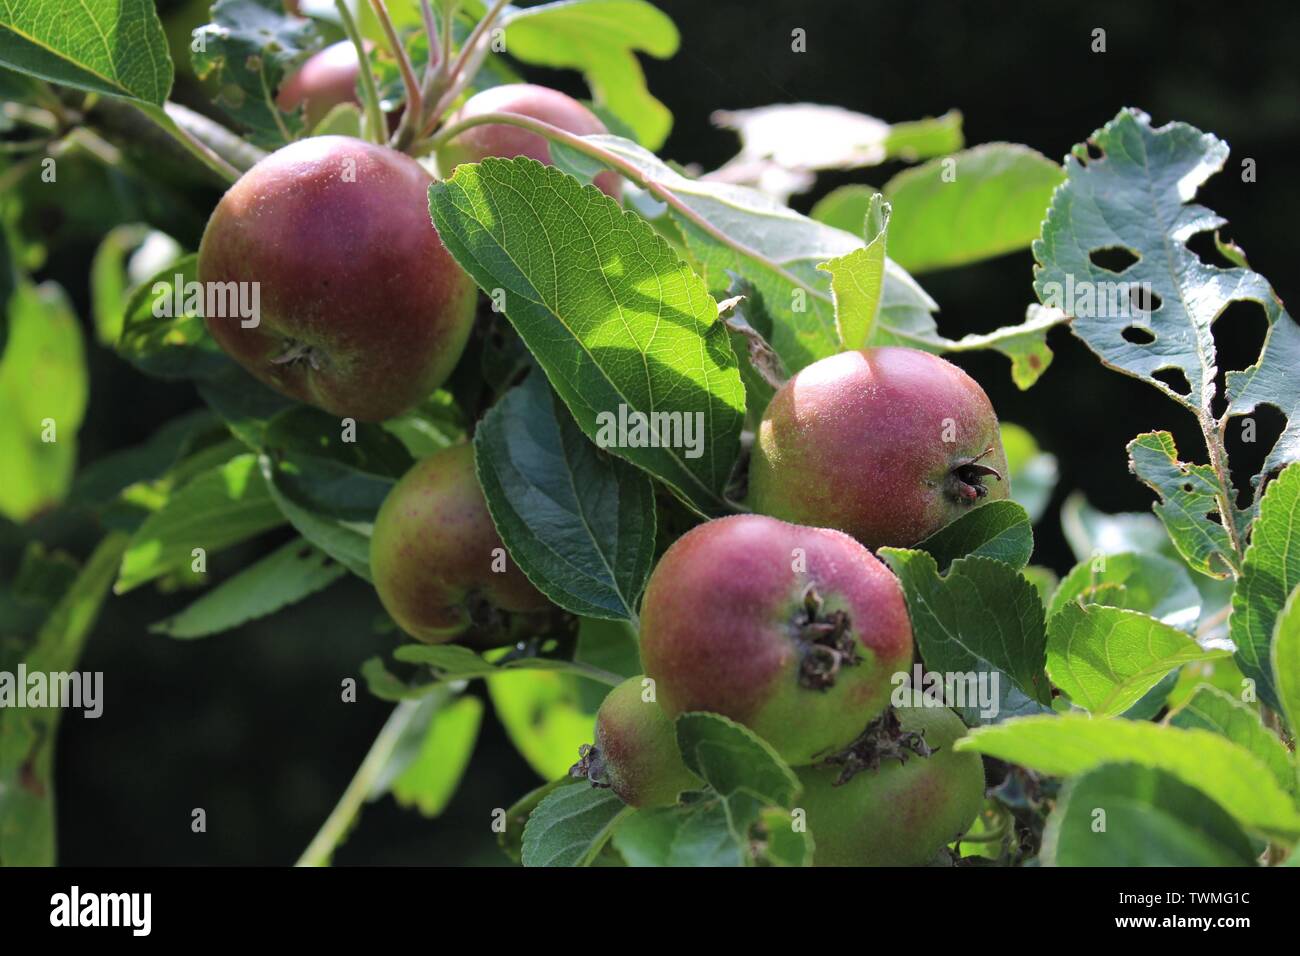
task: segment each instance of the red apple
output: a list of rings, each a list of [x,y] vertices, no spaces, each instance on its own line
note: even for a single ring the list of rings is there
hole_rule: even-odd
[[[582,104],[568,95],[547,87],[530,84],[508,84],[487,89],[474,95],[446,123],[451,126],[465,119],[489,113],[511,113],[531,117],[578,135],[602,134],[609,132],[599,118]],[[525,156],[548,165],[552,163],[549,143],[544,136],[514,126],[493,124],[474,127],[458,135],[437,151],[439,172],[449,178],[460,163],[476,163],[489,156],[509,158]],[[593,183],[608,195],[617,200],[621,198],[621,180],[618,174],[608,170],[597,175]]]
[[[198,274],[201,283],[242,283],[257,290],[259,313],[253,326],[237,315],[209,315],[205,323],[222,349],[262,381],[287,395],[340,415],[373,422],[401,413],[421,401],[447,378],[461,355],[474,318],[476,287],[445,249],[429,217],[427,191],[433,179],[417,162],[404,154],[352,138],[331,136],[304,139],[280,149],[255,165],[224,195],[209,220],[199,250]]]
[[[360,104],[357,90],[360,62],[355,45],[350,41],[342,41],[327,47],[308,58],[299,69],[282,83],[276,98],[276,107],[285,112],[292,112],[302,106],[308,128],[313,127],[323,119],[333,107],[343,103]]]
[[[840,353],[811,364],[790,379],[773,397],[758,428],[749,474],[749,503],[755,511],[790,521],[840,529],[870,548],[914,545],[982,500],[1007,498],[1010,492],[997,417],[984,391],[963,370],[935,355],[908,348],[885,347]]]
[[[406,473],[384,500],[373,527],[370,556],[372,577],[383,606],[404,631],[425,643],[441,643],[474,635],[474,631],[497,633],[494,611],[525,613],[552,607],[508,556],[492,521],[476,475],[472,445],[462,444],[433,453]]]
[[[659,704],[670,719],[689,711],[711,711],[749,726],[792,765],[807,764],[847,747],[885,707],[892,687],[892,676],[912,662],[912,634],[900,585],[886,567],[849,536],[833,530],[797,526],[757,514],[714,519],[691,530],[669,547],[650,577],[642,607],[641,652],[645,673],[656,681]]]

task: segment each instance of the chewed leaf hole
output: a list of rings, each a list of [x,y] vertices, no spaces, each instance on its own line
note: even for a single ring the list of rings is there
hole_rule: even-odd
[[[1191,387],[1183,371],[1176,368],[1167,368],[1154,371],[1153,377],[1167,386],[1176,393],[1182,396],[1190,395]]]
[[[1148,345],[1154,342],[1156,337],[1150,330],[1140,326],[1130,325],[1121,332],[1122,336],[1127,342],[1137,345]]]
[[[1117,274],[1121,273],[1140,260],[1138,255],[1125,247],[1117,246],[1094,250],[1089,253],[1089,260],[1099,268]]]

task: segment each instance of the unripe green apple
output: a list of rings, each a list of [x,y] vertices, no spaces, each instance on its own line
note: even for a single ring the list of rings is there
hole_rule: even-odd
[[[387,495],[377,515],[371,540],[370,561],[372,576],[383,606],[403,631],[426,643],[444,643],[480,630],[491,629],[495,611],[520,613],[545,610],[551,606],[509,557],[491,519],[475,470],[472,445],[462,444],[438,451],[414,465]]]
[[[287,78],[281,85],[276,98],[276,107],[285,112],[292,112],[302,106],[304,110],[304,119],[309,129],[321,121],[333,107],[343,103],[360,103],[356,87],[360,69],[360,61],[352,41],[342,41],[326,47],[308,58],[297,71]]]
[[[416,161],[401,153],[345,136],[307,138],[286,146],[257,163],[226,192],[209,219],[199,250],[198,275],[211,303],[213,291],[243,289],[257,305],[256,316],[248,320],[227,307],[204,319],[216,343],[255,377],[287,395],[343,417],[373,422],[401,413],[424,399],[446,379],[462,354],[473,320],[476,300],[474,284],[446,250],[429,218],[427,191],[433,179]]]
[[[681,792],[700,787],[702,781],[687,769],[678,750],[674,726],[653,698],[647,700],[642,675],[622,682],[607,695],[597,714],[594,746],[585,746],[580,750],[581,760],[571,770],[572,775],[587,778],[596,786],[608,786],[626,803],[639,809],[675,805]]]
[[[796,770],[804,789],[797,805],[806,812],[806,823],[815,843],[814,864],[820,866],[918,866],[930,862],[942,848],[968,830],[983,805],[985,783],[983,765],[978,753],[954,751],[953,743],[965,733],[965,726],[957,715],[947,708],[916,706],[894,710],[903,732],[919,735],[931,752],[928,756],[912,753],[901,764],[897,758],[884,759],[876,769],[862,769],[837,786],[843,769],[830,764]]]
[[[489,113],[512,113],[534,118],[571,133],[583,136],[609,132],[599,118],[582,104],[568,95],[547,87],[520,83],[493,87],[475,94],[446,122],[448,126],[473,117]],[[515,126],[493,124],[469,128],[439,148],[436,153],[440,175],[449,178],[460,163],[476,163],[490,156],[509,158],[520,156],[528,157],[548,165],[552,163],[549,143],[544,136]],[[616,200],[621,198],[621,179],[617,173],[606,171],[594,177],[594,185]]]
[[[712,711],[749,726],[792,765],[807,764],[847,746],[887,704],[893,674],[908,667],[912,656],[912,634],[901,590],[894,576],[860,544],[838,531],[798,526],[760,515],[741,515],[712,520],[691,530],[668,548],[650,577],[642,607],[641,652],[646,674],[656,680],[659,703],[670,719],[689,711]]]
[[[982,500],[1007,498],[1010,491],[997,417],[984,391],[963,370],[935,355],[909,348],[882,347],[837,354],[810,364],[790,379],[771,400],[757,432],[749,474],[749,503],[755,511],[795,522],[840,529],[872,549],[884,546],[911,547]]]

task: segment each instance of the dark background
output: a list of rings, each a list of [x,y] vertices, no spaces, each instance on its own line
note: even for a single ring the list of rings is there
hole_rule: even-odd
[[[1056,160],[1125,105],[1143,108],[1160,124],[1177,118],[1219,135],[1233,147],[1228,168],[1202,191],[1201,201],[1231,221],[1227,230],[1285,300],[1297,287],[1292,227],[1300,218],[1294,171],[1300,163],[1300,75],[1295,58],[1300,26],[1297,4],[1134,3],[799,2],[661,0],[683,33],[682,50],[670,61],[645,63],[650,87],[675,113],[676,127],[662,155],[712,169],[735,153],[735,135],[710,126],[712,110],[801,101],[835,104],[897,122],[960,108],[968,144],[1002,139],[1029,144]],[[387,644],[370,627],[378,606],[369,588],[350,578],[300,605],[241,630],[190,643],[147,634],[146,626],[189,602],[191,594],[161,595],[148,588],[108,601],[81,666],[106,672],[106,715],[92,722],[71,714],[64,722],[57,761],[60,861],[67,864],[286,864],[296,859],[341,793],[390,708],[363,693],[355,705],[339,702],[339,681]],[[1017,392],[1000,355],[963,356],[959,361],[984,385],[1003,419],[1026,425],[1060,462],[1061,482],[1052,507],[1039,525],[1036,561],[1064,571],[1072,560],[1057,526],[1055,507],[1074,488],[1105,511],[1146,510],[1152,498],[1127,472],[1124,444],[1140,431],[1168,427],[1189,459],[1205,455],[1190,417],[1142,383],[1106,371],[1067,331],[1054,331],[1055,364],[1030,392]],[[447,814],[434,822],[400,809],[388,797],[366,809],[337,863],[500,863],[488,825],[491,808],[504,807],[538,782],[490,718],[463,785]],[[92,401],[80,438],[83,462],[145,439],[163,422],[198,403],[191,388],[143,378],[102,347],[90,346]],[[1019,321],[1032,298],[1032,256],[1026,251],[968,268],[921,277],[941,307],[940,330],[951,337]],[[1265,326],[1257,308],[1233,307],[1217,329],[1223,368],[1242,368],[1256,356]],[[64,242],[41,274],[63,282],[87,316],[85,278],[94,236]],[[151,217],[193,248],[215,196],[197,189]],[[898,166],[821,176],[816,192],[794,201],[805,212],[818,195],[847,181],[882,185]],[[1280,416],[1263,414],[1258,446],[1232,449],[1241,474],[1251,474],[1282,425]],[[179,38],[203,18],[202,5],[164,3],[159,5]],[[214,572],[236,570],[268,547],[262,542],[215,558]],[[584,96],[576,76],[529,74]],[[85,529],[58,536],[83,554],[91,540]],[[208,833],[190,833],[192,808],[207,809]],[[1240,182],[1241,158],[1257,160],[1258,182]],[[1107,53],[1091,53],[1091,31],[1107,30]],[[807,30],[807,53],[790,51],[794,27]],[[177,98],[199,105],[182,80]]]

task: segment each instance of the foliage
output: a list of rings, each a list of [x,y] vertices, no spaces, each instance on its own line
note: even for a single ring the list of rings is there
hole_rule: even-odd
[[[386,794],[430,817],[443,811],[470,766],[487,702],[524,760],[547,782],[501,814],[498,836],[505,853],[526,865],[810,865],[817,836],[802,826],[799,777],[749,728],[713,713],[683,713],[674,726],[682,758],[703,783],[678,806],[634,811],[610,791],[566,779],[605,690],[637,672],[640,596],[662,550],[696,522],[742,511],[747,443],[775,387],[816,360],[850,349],[900,344],[941,354],[998,351],[1022,390],[1050,371],[1049,335],[1067,327],[1106,367],[1146,383],[1189,414],[1204,440],[1205,462],[1163,430],[1137,433],[1126,449],[1133,478],[1154,492],[1153,515],[1103,515],[1074,493],[1053,513],[1056,463],[1025,428],[1002,424],[1014,499],[983,504],[913,547],[879,549],[901,584],[924,671],[997,681],[992,700],[949,702],[971,729],[955,747],[996,758],[1052,796],[1027,811],[1005,782],[988,793],[989,819],[1015,817],[1021,829],[953,860],[1105,866],[1279,864],[1300,838],[1300,797],[1294,748],[1300,700],[1300,330],[1270,286],[1217,231],[1227,223],[1195,196],[1228,159],[1228,146],[1211,133],[1125,108],[1058,164],[1019,143],[965,144],[960,113],[893,123],[827,105],[782,104],[714,116],[741,141],[735,159],[703,174],[658,157],[674,117],[650,92],[638,55],[670,58],[681,43],[675,24],[647,0],[559,0],[527,7],[437,3],[432,34],[413,3],[375,4],[382,16],[293,17],[275,0],[217,0],[188,53],[227,126],[170,103],[175,67],[155,6],[145,0],[0,1],[0,82],[21,108],[5,116],[0,181],[25,185],[75,142],[147,191],[152,173],[120,148],[121,128],[95,118],[126,115],[168,144],[185,189],[231,183],[266,151],[319,132],[349,131],[423,158],[458,131],[444,123],[468,93],[539,67],[578,71],[610,133],[582,137],[526,116],[496,120],[547,138],[553,164],[492,156],[431,184],[427,212],[448,250],[485,294],[478,335],[451,381],[416,408],[383,424],[340,420],[261,386],[216,346],[196,305],[160,311],[163,297],[196,278],[196,253],[167,236],[160,217],[109,216],[88,275],[96,337],[142,375],[194,387],[206,409],[177,418],[141,444],[77,471],[76,442],[91,392],[87,344],[65,290],[37,279],[44,250],[22,227],[26,188],[0,190],[0,497],[6,578],[0,589],[0,660],[7,670],[73,671],[101,605],[147,586],[204,590],[152,629],[161,639],[210,638],[315,595],[348,575],[370,581],[370,535],[380,503],[411,463],[435,449],[469,439],[491,519],[510,558],[558,609],[539,630],[498,648],[400,643],[390,658],[358,653],[355,676],[395,710],[302,863],[326,863],[365,802]],[[44,706],[0,714],[0,864],[55,861],[53,753],[60,711]],[[1036,302],[994,332],[954,334],[917,276],[1032,248]],[[276,86],[341,30],[366,54],[356,100],[313,129],[275,104]],[[1243,501],[1232,484],[1225,431],[1264,405],[1281,410],[1287,424]],[[1261,306],[1268,336],[1251,365],[1220,380],[1212,327],[1233,301]],[[37,516],[89,512],[103,536],[82,563],[43,548]],[[868,169],[889,160],[915,163],[882,186],[842,185],[803,216],[787,204],[823,171]],[[699,425],[698,442],[609,440],[609,416]],[[1079,563],[1071,569],[1035,566],[1035,524],[1058,519]],[[240,569],[208,571],[208,559],[238,545],[259,556]],[[1228,266],[1205,262],[1188,241],[1211,230]],[[621,203],[589,184],[608,170],[624,181]],[[93,194],[94,181],[70,178],[69,209]]]

